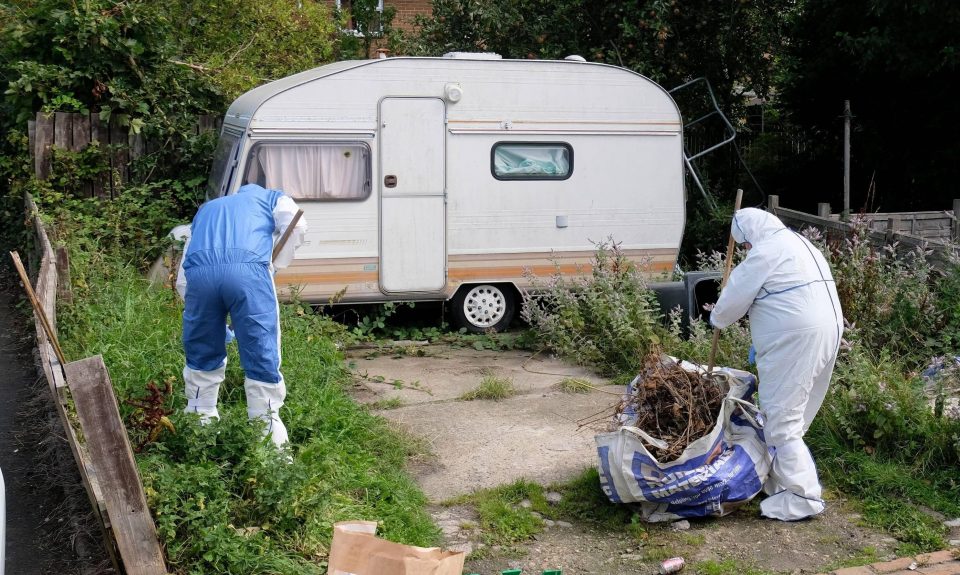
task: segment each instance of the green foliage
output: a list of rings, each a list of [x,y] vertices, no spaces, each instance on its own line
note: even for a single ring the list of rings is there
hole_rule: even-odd
[[[168,1],[168,7],[174,20],[183,24],[190,32],[181,36],[178,57],[183,63],[181,67],[210,80],[228,102],[255,86],[324,64],[351,51],[339,45],[348,39],[340,34],[338,24],[325,3],[312,1],[292,2],[285,0],[259,0],[255,2],[236,0]]]
[[[551,515],[551,510],[545,499],[542,486],[522,479],[513,483],[495,488],[481,490],[453,502],[456,503],[472,503],[476,508],[484,542],[488,545],[511,545],[528,540],[543,530],[543,520],[532,513]],[[528,508],[520,504],[525,500],[531,502]]]
[[[478,387],[460,396],[461,400],[487,400],[500,401],[512,397],[518,393],[511,379],[496,376],[491,373],[487,373],[483,377]]]
[[[564,378],[557,384],[557,388],[564,393],[577,394],[583,394],[590,393],[593,387],[588,380],[580,378]]]
[[[598,244],[591,274],[568,279],[558,272],[548,279],[531,277],[531,295],[525,298],[521,315],[531,326],[542,344],[582,365],[593,366],[603,375],[636,374],[650,348],[661,343],[659,310],[655,294],[647,288],[642,273],[635,264],[627,260],[616,243],[609,241]]]
[[[381,521],[384,537],[418,546],[436,544],[439,535],[423,509],[426,500],[403,470],[406,459],[417,448],[348,397],[344,390],[347,378],[338,346],[349,335],[341,325],[301,304],[281,306],[285,378],[288,385],[287,401],[281,413],[291,435],[291,464],[260,436],[259,426],[248,424],[241,371],[235,346],[230,346],[227,377],[220,394],[220,421],[201,427],[194,416],[180,413],[186,404],[179,384],[164,404],[174,411],[175,435],[165,432],[137,458],[147,496],[172,568],[185,573],[320,573],[335,521],[361,518]],[[184,362],[180,340],[182,306],[170,290],[151,287],[131,268],[107,260],[81,271],[73,261],[74,276],[86,277],[87,286],[73,304],[57,310],[61,339],[68,359],[102,353],[110,372],[124,419],[133,411],[123,400],[142,395],[146,382],[177,381]]]
[[[952,307],[957,300],[952,287],[958,281],[955,270],[942,279],[927,260],[928,252],[917,250],[899,255],[892,245],[879,249],[868,242],[868,225],[855,217],[852,233],[841,242],[826,247],[818,233],[811,232],[812,238],[828,256],[835,278],[845,320],[852,325],[846,336],[873,350],[885,349],[901,357],[913,368],[923,364],[932,356],[955,351],[950,346],[958,337],[956,316]],[[945,297],[941,303],[941,292]]]
[[[829,393],[818,417],[821,432],[825,432],[854,450],[880,454],[913,466],[920,472],[953,467],[960,463],[960,421],[932,411],[929,398],[923,394],[923,384],[916,378],[904,374],[902,364],[893,360],[889,352],[883,349],[877,358],[861,346],[856,346],[839,361]]]
[[[787,11],[789,3],[780,1],[761,5],[750,3],[680,2],[655,0],[634,3],[574,0],[434,0],[432,18],[420,18],[421,33],[417,40],[419,51],[432,55],[454,50],[498,52],[507,58],[561,59],[570,54],[579,54],[590,60],[631,68],[670,88],[695,77],[705,76],[711,80],[719,97],[728,105],[744,90],[754,89],[760,95],[766,94],[770,84],[773,56],[780,50],[782,20],[769,15]]]

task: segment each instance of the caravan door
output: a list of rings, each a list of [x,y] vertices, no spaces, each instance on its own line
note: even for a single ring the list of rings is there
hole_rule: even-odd
[[[446,286],[445,114],[444,101],[436,98],[388,97],[380,101],[380,237],[379,246],[380,288],[384,293],[439,292]]]

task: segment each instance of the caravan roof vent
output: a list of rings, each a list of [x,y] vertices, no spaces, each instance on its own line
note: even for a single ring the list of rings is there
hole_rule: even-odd
[[[502,59],[502,56],[496,53],[488,52],[448,52],[443,55],[444,58],[457,59],[489,60],[498,60]]]
[[[585,58],[579,55],[569,55],[564,58],[564,60],[580,62],[586,62]]]

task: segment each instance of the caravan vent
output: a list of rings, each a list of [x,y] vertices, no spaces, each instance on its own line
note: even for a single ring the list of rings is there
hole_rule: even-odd
[[[444,58],[455,59],[491,60],[498,60],[502,59],[502,56],[498,54],[490,52],[448,52],[443,55]]]

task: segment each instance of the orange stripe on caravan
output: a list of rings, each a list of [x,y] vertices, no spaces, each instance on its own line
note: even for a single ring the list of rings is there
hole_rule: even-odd
[[[488,279],[521,277],[526,269],[538,276],[552,275],[558,271],[563,274],[590,273],[594,267],[590,264],[563,264],[558,266],[552,265],[505,267],[486,267],[449,269],[449,279],[459,280]],[[644,267],[644,271],[657,272],[669,271],[673,269],[673,262],[651,262]]]
[[[534,275],[543,276],[554,274],[558,269],[556,265],[541,265],[537,266],[509,266],[493,267],[459,268],[450,269],[448,274],[450,279],[459,281],[481,279],[515,278],[523,276],[525,270],[530,270]],[[379,277],[377,272],[322,272],[320,273],[294,273],[278,275],[275,284],[281,285],[319,283],[320,284],[331,284],[354,283],[368,281],[378,281]],[[588,273],[592,271],[592,264],[561,264],[558,270],[564,274]],[[673,262],[650,262],[643,270],[657,272],[669,271],[673,269]]]
[[[313,283],[355,283],[367,281],[377,282],[379,278],[378,272],[325,272],[321,273],[291,273],[278,275],[275,280],[276,285],[304,284]]]

